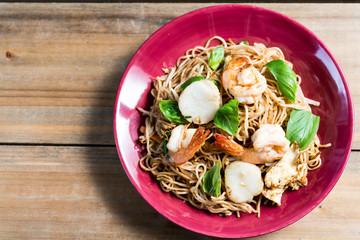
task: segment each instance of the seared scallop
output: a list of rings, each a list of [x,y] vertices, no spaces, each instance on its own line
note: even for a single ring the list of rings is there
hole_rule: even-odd
[[[220,93],[218,89],[212,81],[208,80],[203,80],[194,82],[187,86],[181,94],[178,102],[180,110],[182,114],[187,120],[196,124],[205,124],[209,122],[214,118],[215,114],[220,107]]]
[[[239,161],[235,161],[225,168],[225,180],[226,192],[230,200],[231,200],[237,203],[247,202],[253,199],[253,197],[258,195],[262,192],[264,184],[262,179],[261,174],[260,168],[253,164],[248,163]]]

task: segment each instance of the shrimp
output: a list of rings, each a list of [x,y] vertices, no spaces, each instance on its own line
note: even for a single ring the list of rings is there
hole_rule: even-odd
[[[237,100],[241,103],[245,103],[249,104],[254,103],[255,99],[261,96],[266,89],[267,88],[266,79],[257,69],[252,66],[246,68],[242,68],[248,63],[248,59],[244,57],[237,58],[229,57],[230,59],[222,74],[222,83],[226,91],[230,94]]]
[[[258,151],[264,151],[268,152],[272,149],[281,154],[281,157],[288,149],[289,151],[290,142],[286,137],[283,128],[278,124],[263,124],[255,132],[252,136],[251,139],[252,140],[254,149]]]
[[[209,134],[210,134],[210,130],[206,130],[203,128],[198,128],[195,132],[191,139],[190,143],[185,147],[182,148],[175,152],[171,152],[171,151],[168,152],[163,159],[163,163],[166,165],[172,165],[179,166],[185,163],[194,156],[206,139]]]
[[[262,164],[275,161],[281,158],[289,148],[290,141],[285,138],[285,133],[279,124],[264,124],[255,132],[251,138],[253,142],[253,148],[244,148],[239,144],[223,135],[219,134],[215,134],[214,136],[216,140],[214,144],[230,155],[239,159],[245,162],[255,164]]]

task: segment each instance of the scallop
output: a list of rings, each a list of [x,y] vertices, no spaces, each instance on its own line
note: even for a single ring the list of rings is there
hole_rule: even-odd
[[[261,171],[260,168],[252,164],[239,161],[235,161],[226,167],[225,172],[225,183],[226,191],[228,198],[234,202],[238,203],[247,202],[253,199],[253,197],[258,195],[262,192],[264,185],[261,175]]]
[[[218,89],[212,81],[208,80],[203,80],[194,82],[184,89],[179,98],[178,105],[179,103],[179,108],[183,116],[185,116],[187,120],[196,124],[205,124],[209,122],[214,118],[215,114],[220,107],[221,103],[220,99],[220,93]]]
[[[197,130],[192,128],[186,129],[185,125],[179,125],[172,130],[170,138],[166,146],[167,146],[167,149],[172,152],[177,152],[179,149],[184,148],[189,144],[192,138],[192,137],[196,131]]]

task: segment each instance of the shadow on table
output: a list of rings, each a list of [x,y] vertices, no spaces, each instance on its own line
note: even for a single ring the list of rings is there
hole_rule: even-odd
[[[129,61],[119,60],[119,66],[114,66],[115,71],[102,81],[101,88],[95,104],[96,106],[92,108],[89,118],[88,126],[91,126],[88,132],[88,142],[95,143],[100,143],[93,147],[89,148],[87,159],[89,168],[95,184],[102,197],[106,219],[99,219],[99,226],[103,220],[107,226],[111,224],[109,235],[123,238],[140,239],[208,239],[208,237],[189,231],[173,223],[154,210],[139,194],[132,185],[122,167],[114,143],[112,124],[113,118],[113,111],[116,94],[121,78]],[[105,228],[104,231],[109,231]]]

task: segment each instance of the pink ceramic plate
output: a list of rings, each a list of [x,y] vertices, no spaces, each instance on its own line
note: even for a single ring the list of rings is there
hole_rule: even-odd
[[[242,5],[220,5],[197,10],[184,15],[170,22],[153,34],[140,48],[132,59],[123,76],[117,95],[114,117],[114,128],[116,144],[121,161],[126,172],[132,183],[145,200],[154,208],[168,219],[187,229],[210,236],[234,238],[255,236],[265,234],[282,228],[302,218],[320,203],[328,194],[338,180],[346,164],[350,149],[353,131],[353,115],[351,97],[344,76],[338,64],[323,43],[310,31],[290,18],[272,11],[258,7]],[[261,210],[261,216],[243,214],[241,218],[233,216],[223,217],[196,209],[178,199],[171,194],[162,192],[157,183],[148,172],[142,171],[139,167],[138,162],[143,148],[137,141],[139,134],[138,130],[143,120],[135,107],[147,108],[153,103],[150,95],[151,83],[155,77],[163,74],[161,69],[173,66],[178,58],[184,54],[186,50],[198,45],[204,45],[207,39],[217,34],[226,39],[231,38],[235,42],[248,39],[250,43],[259,42],[266,45],[280,47],[284,52],[286,59],[293,63],[295,72],[302,77],[301,85],[307,97],[321,102],[320,107],[314,108],[314,113],[321,117],[320,129],[318,133],[322,143],[331,143],[332,147],[324,150],[322,155],[323,163],[320,169],[308,173],[308,186],[304,187],[297,191],[288,191],[284,194],[281,207],[271,207],[263,206]]]

